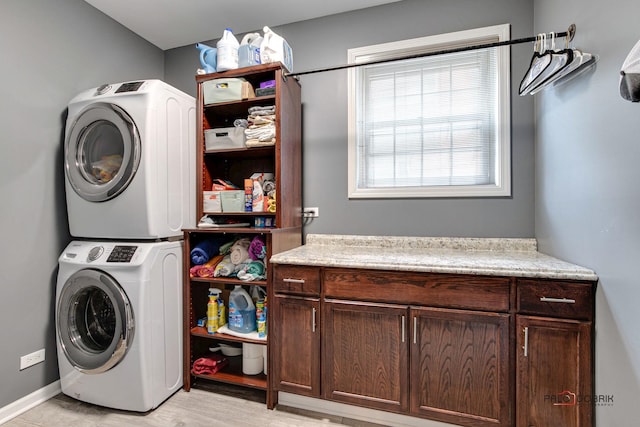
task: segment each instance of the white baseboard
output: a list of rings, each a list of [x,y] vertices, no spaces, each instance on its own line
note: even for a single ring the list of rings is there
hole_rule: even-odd
[[[60,381],[58,380],[10,404],[0,408],[0,425],[16,417],[30,409],[60,393],[61,389]]]
[[[434,421],[376,410],[319,399],[302,396],[284,392],[279,392],[278,397],[278,404],[285,406],[355,419],[367,422],[397,427],[458,427],[451,424]]]

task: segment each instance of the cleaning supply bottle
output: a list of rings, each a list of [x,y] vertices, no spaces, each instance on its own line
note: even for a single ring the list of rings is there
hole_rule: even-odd
[[[262,38],[259,33],[249,33],[244,36],[241,41],[238,50],[238,67],[241,68],[260,64],[260,45],[262,42]]]
[[[218,330],[219,325],[218,318],[219,320],[218,303],[218,295],[221,290],[214,288],[209,288],[209,300],[207,304],[207,320],[206,324],[207,328],[207,333],[211,334],[215,334]]]
[[[240,333],[250,333],[256,331],[256,312],[254,303],[249,294],[243,289],[241,285],[236,285],[229,295],[229,317],[228,328],[232,331]]]
[[[221,291],[218,289],[213,289],[218,292],[217,293],[218,315],[218,326],[219,328],[223,326],[227,323],[226,318],[226,311],[224,303],[224,301],[220,295]]]
[[[218,72],[230,70],[238,68],[238,52],[239,44],[231,29],[232,28],[226,28],[221,39],[217,43],[217,70]]]

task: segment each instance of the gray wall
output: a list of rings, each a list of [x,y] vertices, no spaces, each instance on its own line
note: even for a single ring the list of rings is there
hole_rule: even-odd
[[[321,215],[306,228],[305,233],[325,233],[391,235],[494,237],[533,237],[533,219],[534,199],[533,100],[517,96],[517,88],[530,59],[530,48],[522,46],[512,48],[512,87],[516,91],[512,99],[512,198],[474,199],[353,200],[347,199],[347,72],[343,70],[301,77],[303,109],[303,197],[305,206],[318,206]],[[275,31],[287,39],[294,51],[294,69],[299,71],[346,63],[349,48],[492,25],[511,23],[513,39],[532,35],[533,1],[487,0],[480,2],[473,0],[406,0],[398,3],[276,27]],[[167,82],[195,96],[194,70],[199,67],[198,52],[193,45],[167,51],[165,56]],[[204,41],[214,47],[216,41]]]
[[[64,191],[62,150],[65,110],[69,100],[80,91],[103,83],[146,78],[163,78],[164,56],[162,51],[132,33],[81,0],[1,0],[0,5],[0,121],[2,153],[0,157],[0,226],[4,246],[0,252],[0,408],[58,379],[53,310],[58,256],[69,241]],[[19,372],[19,357],[42,348],[46,349],[46,359],[43,363]]]
[[[640,393],[640,335],[638,331],[640,292],[637,269],[640,258],[640,143],[640,105],[623,100],[619,95],[619,71],[628,53],[640,38],[638,23],[640,4],[637,0],[617,0],[605,2],[600,0],[535,0],[535,31],[560,30],[573,22],[578,27],[574,45],[599,56],[596,70],[555,89],[536,95],[536,236],[542,251],[594,269],[600,277],[596,306],[596,393],[603,395],[613,395],[613,405],[596,407],[597,425],[609,427],[638,425],[638,405]]]

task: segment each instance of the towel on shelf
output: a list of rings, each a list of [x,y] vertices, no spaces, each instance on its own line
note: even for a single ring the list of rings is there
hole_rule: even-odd
[[[248,250],[251,242],[249,238],[242,238],[235,241],[231,248],[230,254],[230,258],[231,262],[235,265],[241,264],[249,258],[249,254]]]
[[[213,277],[232,277],[235,273],[235,266],[231,260],[229,255],[225,255],[221,261],[217,264],[214,270]]]
[[[195,247],[191,250],[190,255],[192,264],[197,265],[205,264],[208,261],[214,256],[220,254],[220,246],[223,242],[222,238],[209,238],[211,239],[204,240],[195,245]]]
[[[253,147],[262,147],[271,146],[275,145],[277,139],[273,138],[269,140],[262,141],[258,139],[249,139],[245,141],[245,146],[250,148]]]
[[[214,277],[214,271],[216,267],[222,260],[225,257],[221,255],[215,255],[208,261],[204,264],[195,266],[190,269],[190,277],[194,277],[209,278]]]
[[[192,370],[193,375],[210,375],[214,374],[224,367],[228,364],[228,359],[222,355],[216,354],[212,354],[212,355],[200,358],[193,363]]]
[[[232,240],[220,246],[220,254],[223,255],[227,255],[230,251],[231,248],[235,242],[236,241]]]
[[[255,236],[252,240],[249,246],[249,255],[252,260],[260,260],[265,258],[266,254],[266,246],[264,241],[263,241],[261,236]]]
[[[257,106],[251,107],[247,110],[249,115],[274,115],[276,110],[276,109],[275,105],[271,105],[269,106]]]
[[[243,269],[237,272],[238,279],[245,281],[261,280],[266,278],[265,271],[265,264],[261,261],[252,261],[247,263]]]

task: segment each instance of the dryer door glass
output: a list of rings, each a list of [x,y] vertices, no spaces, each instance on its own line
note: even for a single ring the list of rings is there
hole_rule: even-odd
[[[117,105],[105,103],[94,103],[81,112],[68,129],[65,145],[65,167],[69,182],[76,193],[88,201],[100,202],[112,199],[125,190],[133,178],[139,166],[141,147],[138,129],[129,115]]]
[[[58,336],[66,357],[75,368],[85,373],[102,373],[116,366],[124,357],[131,345],[134,332],[134,320],[131,305],[124,291],[112,277],[99,270],[87,269],[78,271],[69,278],[63,287],[59,296],[56,315]]]

